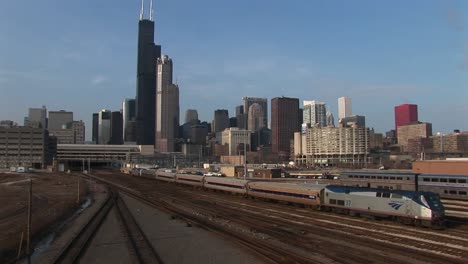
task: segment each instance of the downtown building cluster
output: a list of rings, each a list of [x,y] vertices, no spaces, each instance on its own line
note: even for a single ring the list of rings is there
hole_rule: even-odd
[[[124,100],[120,111],[112,111],[105,109],[93,114],[92,141],[96,144],[107,144],[116,145],[123,144],[152,145],[157,152],[174,152],[179,132],[179,86],[173,83],[173,63],[171,58],[161,54],[161,46],[154,43],[154,34],[155,26],[153,14],[152,0],[150,4],[149,19],[145,19],[144,5],[142,0],[138,30],[137,60],[136,97]]]
[[[338,97],[338,116],[337,121],[325,102],[315,100],[304,100],[301,105],[300,98],[278,97],[270,99],[244,96],[231,117],[227,109],[215,109],[211,121],[200,121],[196,108],[187,110],[182,123],[179,102],[180,90],[173,77],[174,62],[170,57],[162,54],[160,45],[155,44],[155,25],[151,0],[149,16],[146,20],[142,1],[138,27],[138,33],[135,98],[123,99],[121,110],[113,111],[105,109],[92,114],[92,141],[87,143],[96,145],[96,152],[116,146],[112,151],[126,151],[121,145],[132,146],[136,149],[143,146],[154,162],[162,157],[178,155],[190,160],[236,164],[251,163],[270,163],[294,161],[296,165],[312,167],[323,166],[362,167],[377,163],[382,164],[382,157],[387,160],[392,156],[400,156],[408,160],[435,157],[462,157],[468,155],[468,133],[455,130],[452,134],[432,133],[432,123],[419,122],[417,105],[407,104],[395,106],[395,129],[383,135],[366,126],[365,116],[353,114],[350,97]],[[29,109],[29,115],[25,118],[23,127],[19,127],[11,121],[0,121],[0,167],[21,166],[46,167],[55,156],[57,145],[81,145],[78,153],[85,153],[89,149],[85,146],[85,126],[83,121],[74,121],[72,111],[48,111],[45,107]]]
[[[73,112],[63,110],[57,111],[48,111],[44,105],[42,108],[29,108],[28,115],[24,119],[23,127],[10,120],[0,121],[0,168],[5,168],[22,166],[27,167],[41,169],[51,165],[56,155],[58,144],[85,144],[85,125],[82,120],[76,121],[73,117]]]

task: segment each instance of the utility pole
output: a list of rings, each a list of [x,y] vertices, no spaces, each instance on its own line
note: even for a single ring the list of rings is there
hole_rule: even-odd
[[[244,180],[246,179],[248,171],[247,168],[247,156],[246,152],[247,148],[246,143],[244,143]]]
[[[32,199],[32,179],[30,175],[29,180],[29,186],[28,201],[27,228],[27,246],[26,251],[28,260],[28,264],[32,263],[31,262],[31,249],[30,251],[31,243],[31,219]]]
[[[78,205],[80,202],[80,176],[77,176],[77,181],[78,179],[77,186],[77,201],[76,201]]]

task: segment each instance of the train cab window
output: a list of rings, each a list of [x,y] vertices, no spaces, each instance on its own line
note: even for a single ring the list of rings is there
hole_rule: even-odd
[[[456,179],[449,179],[449,182],[452,183],[456,183]]]
[[[458,194],[461,195],[467,195],[467,192],[465,191],[459,191]]]
[[[331,199],[329,200],[330,204],[336,204],[336,200],[335,199]]]
[[[382,193],[381,192],[377,192],[376,195],[376,197],[382,197]]]
[[[430,178],[423,178],[424,183],[425,182],[429,182],[430,180]]]
[[[392,194],[392,198],[399,199],[403,198],[402,197],[402,195],[394,193]]]
[[[449,194],[457,194],[457,191],[451,190],[450,189]]]
[[[345,205],[344,200],[337,200],[337,204],[341,206],[344,206]]]
[[[459,178],[458,183],[466,183],[466,180],[464,179],[460,179]]]
[[[447,182],[447,179],[443,178],[442,179],[441,177],[440,182]]]
[[[439,182],[439,179],[437,178],[431,178],[431,181],[434,182]]]
[[[384,198],[390,198],[390,193],[383,193],[382,196]]]

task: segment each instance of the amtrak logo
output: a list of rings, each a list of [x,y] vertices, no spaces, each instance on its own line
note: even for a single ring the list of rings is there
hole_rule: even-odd
[[[387,204],[391,205],[390,206],[396,210],[398,210],[403,204],[403,202],[395,201],[393,201]]]

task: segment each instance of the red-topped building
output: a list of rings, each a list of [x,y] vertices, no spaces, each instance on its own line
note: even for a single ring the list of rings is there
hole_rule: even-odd
[[[398,127],[401,126],[419,122],[418,121],[418,112],[417,105],[413,104],[403,104],[401,105],[395,106],[395,131],[398,131]]]

